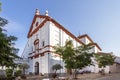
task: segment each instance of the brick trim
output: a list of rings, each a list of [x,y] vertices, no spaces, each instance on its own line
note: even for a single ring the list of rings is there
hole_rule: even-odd
[[[92,45],[94,45],[100,50],[102,50],[98,44],[97,43],[93,43],[95,42],[86,34],[83,35],[79,36],[78,35],[78,39],[81,39],[86,37],[91,41]]]
[[[81,44],[85,44],[82,42],[75,36],[61,25],[56,21],[50,17],[48,16],[40,15],[36,15],[33,20],[31,27],[28,34],[28,38],[29,38],[34,34],[41,28],[42,28],[44,24],[48,21],[49,21],[53,22],[56,26],[57,27],[61,29],[67,34]],[[46,19],[32,32],[31,32],[33,27],[33,23],[34,23],[37,17],[44,18]]]

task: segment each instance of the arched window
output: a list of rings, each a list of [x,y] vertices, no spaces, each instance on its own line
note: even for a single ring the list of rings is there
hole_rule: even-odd
[[[36,22],[36,28],[38,26],[38,22]]]
[[[34,41],[35,53],[39,53],[39,39],[37,39]]]
[[[39,62],[36,62],[35,65],[35,73],[36,75],[39,74]]]

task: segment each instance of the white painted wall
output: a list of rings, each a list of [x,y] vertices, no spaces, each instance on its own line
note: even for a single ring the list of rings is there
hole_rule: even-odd
[[[36,20],[34,24],[33,23],[33,27],[32,31],[34,31],[38,26],[36,26],[37,21],[39,26],[40,24],[46,19],[42,18],[36,18]]]
[[[31,55],[28,54],[31,53],[34,51],[35,51],[34,42],[36,39],[39,39],[39,48],[43,48],[44,46],[42,46],[42,42],[44,41],[45,43],[45,47],[47,45],[56,46],[58,44],[62,46],[64,46],[67,39],[68,40],[72,40],[73,42],[74,47],[76,47],[80,45],[82,45],[74,39],[72,38],[65,32],[61,29],[60,29],[53,23],[49,21],[47,21],[43,26],[43,27],[38,30],[34,35],[29,38],[24,50],[23,53],[22,57],[28,58],[29,57],[33,55],[34,55],[34,53]],[[58,57],[54,56],[54,54],[52,53],[45,53],[44,56],[40,56],[40,54],[38,58],[29,59],[29,63],[30,67],[29,72],[33,72],[33,74],[35,70],[34,70],[35,68],[34,67],[36,62],[39,62],[39,73],[49,73],[53,72],[52,67],[54,64],[59,63],[63,66],[65,65],[63,61],[59,58],[61,57],[56,56]],[[99,71],[98,66],[96,63],[95,66],[89,66],[83,69],[90,70],[93,72],[97,72]],[[37,21],[38,23],[39,24],[45,20],[42,18],[36,18],[36,20],[34,24],[33,23],[33,28],[32,32],[33,31],[39,26],[36,26]],[[80,39],[83,43],[88,44],[91,42],[87,37]],[[49,47],[47,47],[41,50],[39,50],[39,53],[41,53],[48,50],[53,51],[53,48]],[[95,52],[99,52],[99,49],[95,46],[91,51]],[[65,67],[61,70],[59,71],[62,73],[66,72],[65,71]]]
[[[44,41],[45,42],[45,46],[48,45],[49,43],[49,21],[45,23],[43,27],[38,30],[35,34],[32,34],[34,35],[29,38],[25,48],[23,52],[22,58],[23,57],[27,58],[31,56],[31,55],[28,54],[33,52],[34,51],[35,51],[34,41],[37,39],[39,39],[39,48],[43,48],[44,46],[42,46],[42,42]],[[39,73],[48,73],[48,56],[46,52],[44,55],[44,56],[41,57],[40,55],[38,58],[29,59],[29,66],[30,64],[29,72],[33,72],[34,73],[35,69],[34,71],[35,68],[34,67],[36,62],[39,62],[40,67],[39,65],[40,69],[39,67]],[[39,21],[39,25],[44,19],[36,18],[36,20],[34,24],[33,23],[33,28],[32,32],[35,28],[39,27],[35,25],[37,21],[38,23]],[[39,53],[41,53],[50,49],[46,47],[46,48],[39,51]],[[31,54],[33,55],[36,53]]]

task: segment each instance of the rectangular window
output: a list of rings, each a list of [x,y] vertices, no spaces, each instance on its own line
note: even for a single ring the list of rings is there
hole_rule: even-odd
[[[36,53],[39,53],[39,44],[36,44],[35,47]]]
[[[42,44],[42,46],[45,46],[45,41],[43,41]]]

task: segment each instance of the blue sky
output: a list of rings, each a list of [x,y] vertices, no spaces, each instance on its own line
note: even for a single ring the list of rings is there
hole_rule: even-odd
[[[18,37],[18,41],[16,43],[16,47],[18,47],[20,49],[19,54],[19,56],[22,52],[24,48],[27,41],[27,34],[29,30],[32,20],[34,16],[35,10],[37,8],[40,10],[40,14],[45,14],[46,8],[49,12],[49,15],[57,21],[71,32],[76,36],[78,36],[79,32],[82,36],[82,34],[87,34],[92,38],[94,42],[98,43],[104,52],[112,52],[116,55],[120,56],[120,13],[120,0],[1,0],[0,2],[2,2],[2,12],[0,12],[0,16],[6,18],[9,22],[9,23],[6,28],[8,31],[7,33]]]

